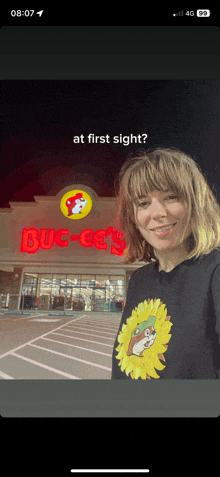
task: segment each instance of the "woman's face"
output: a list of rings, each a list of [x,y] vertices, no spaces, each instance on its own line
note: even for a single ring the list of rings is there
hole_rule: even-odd
[[[136,219],[136,224],[143,238],[156,250],[160,251],[175,248],[181,245],[183,241],[187,239],[191,232],[191,228],[189,225],[184,238],[183,235],[187,217],[187,211],[186,207],[171,190],[163,192],[155,190],[139,200],[138,204],[134,205],[134,211]]]

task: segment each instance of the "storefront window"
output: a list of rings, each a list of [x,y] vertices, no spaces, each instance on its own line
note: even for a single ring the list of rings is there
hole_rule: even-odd
[[[122,311],[124,306],[124,277],[120,276],[83,274],[82,275],[64,274],[46,274],[26,273],[24,277],[22,288],[22,294],[20,308],[27,308],[43,310],[65,310],[63,309],[82,311],[111,311],[112,308],[116,309],[117,302],[118,311]]]
[[[25,276],[24,283],[27,284],[32,284],[37,283],[37,281],[38,275],[36,274],[25,274]]]
[[[67,285],[68,286],[73,286],[78,285],[80,284],[80,280],[78,275],[67,275],[67,281],[66,279]]]
[[[9,300],[10,293],[9,295],[9,293],[7,294],[0,294],[0,308],[8,308]]]

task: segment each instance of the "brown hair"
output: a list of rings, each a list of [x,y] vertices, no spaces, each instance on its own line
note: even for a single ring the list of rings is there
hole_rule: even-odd
[[[190,248],[188,259],[209,253],[214,249],[220,246],[220,207],[215,196],[196,162],[186,154],[175,149],[168,149],[158,148],[153,151],[140,151],[137,156],[128,158],[123,165],[115,181],[115,185],[118,213],[116,222],[119,230],[123,232],[127,247],[124,253],[126,257],[122,263],[127,264],[141,261],[150,262],[156,260],[153,248],[142,236],[135,224],[133,204],[137,203],[141,196],[146,195],[154,190],[164,191],[164,184],[171,190],[173,190],[186,205],[188,212],[188,216],[185,231],[190,223],[191,225]]]

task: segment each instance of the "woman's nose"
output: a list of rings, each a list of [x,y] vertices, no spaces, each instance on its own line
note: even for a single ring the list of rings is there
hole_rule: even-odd
[[[151,204],[150,209],[150,213],[153,219],[154,218],[155,218],[163,216],[167,216],[167,213],[166,208],[161,202],[157,201],[157,202]]]

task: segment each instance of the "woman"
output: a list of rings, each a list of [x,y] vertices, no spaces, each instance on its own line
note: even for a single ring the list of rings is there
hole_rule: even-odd
[[[112,379],[219,379],[220,361],[220,249],[220,208],[214,195],[194,160],[180,151],[160,148],[127,160],[119,173],[119,190],[117,195],[119,211],[119,226],[124,235],[127,245],[124,263],[128,264],[144,260],[147,264],[134,271],[129,282],[126,303],[113,351],[112,366]]]

